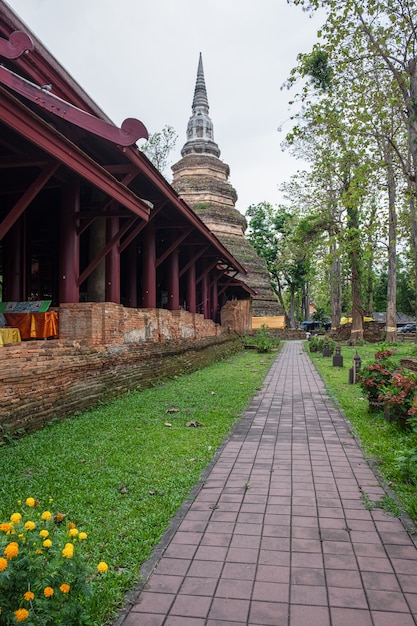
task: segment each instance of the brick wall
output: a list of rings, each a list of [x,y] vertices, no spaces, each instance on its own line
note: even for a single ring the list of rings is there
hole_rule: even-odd
[[[106,302],[99,303],[62,304],[59,308],[59,338],[63,340],[77,341],[81,340],[91,346],[131,343],[139,343],[149,340],[157,342],[174,341],[186,339],[198,339],[210,336],[216,336],[224,332],[223,328],[210,320],[204,319],[203,315],[190,313],[186,311],[170,311],[163,309],[140,309],[126,308],[118,304]]]
[[[69,343],[58,340],[25,342],[0,349],[0,434],[11,434],[22,429],[26,432],[36,430],[55,417],[63,418],[87,409],[102,401],[117,397],[131,390],[140,389],[151,386],[165,379],[204,367],[241,349],[242,345],[239,335],[223,333],[219,336],[162,343],[150,341],[135,344],[131,343],[106,346],[90,346],[77,342]]]

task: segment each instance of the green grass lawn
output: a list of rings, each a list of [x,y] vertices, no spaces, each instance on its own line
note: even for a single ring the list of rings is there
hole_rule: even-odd
[[[417,455],[413,464],[413,454],[417,454],[417,433],[396,423],[385,421],[382,411],[371,413],[368,409],[368,402],[359,384],[348,384],[348,370],[353,364],[353,358],[357,350],[363,366],[374,360],[374,354],[379,350],[393,347],[386,344],[368,344],[354,348],[342,345],[343,368],[332,366],[332,358],[325,358],[319,353],[308,353],[321,374],[332,397],[336,399],[352,426],[355,434],[358,438],[366,455],[374,464],[386,483],[396,495],[405,511],[417,523]],[[396,354],[393,358],[399,362],[401,358],[417,357],[417,348],[415,344],[402,342],[395,346]],[[389,499],[385,499],[385,506],[396,508]],[[411,459],[411,464],[406,461]]]
[[[62,512],[82,530],[88,533],[89,557],[94,564],[104,560],[109,564],[109,573],[97,582],[94,594],[98,625],[108,623],[123,603],[124,594],[140,579],[140,568],[162,536],[171,519],[191,490],[252,397],[261,386],[266,373],[276,354],[260,354],[253,350],[243,352],[207,368],[147,390],[128,394],[122,398],[68,420],[52,424],[37,432],[2,447],[0,457],[0,522],[7,521],[18,506],[17,501],[32,497],[55,513]],[[200,422],[201,426],[187,426],[187,422]]]

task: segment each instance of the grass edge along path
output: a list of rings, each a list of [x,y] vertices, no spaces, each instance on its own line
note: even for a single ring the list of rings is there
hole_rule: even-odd
[[[411,520],[404,519],[414,534],[417,530],[417,482],[404,472],[404,452],[417,450],[417,434],[394,422],[389,422],[384,419],[383,411],[369,412],[367,400],[359,384],[348,384],[348,370],[353,364],[353,357],[356,351],[362,359],[362,367],[373,360],[375,352],[387,348],[397,350],[393,359],[399,362],[401,358],[417,356],[417,350],[414,344],[399,344],[395,346],[385,344],[367,344],[353,348],[343,345],[341,353],[344,359],[344,367],[332,367],[332,358],[324,358],[321,353],[310,353],[306,342],[305,349],[324,381],[329,394],[336,402],[352,427],[352,433],[357,439],[366,458],[382,482],[387,494],[381,501],[372,502],[367,499],[367,494],[364,494],[364,504],[370,508],[381,508],[398,517],[404,512]],[[417,480],[417,465],[415,477]]]
[[[253,350],[244,351],[206,368],[143,391],[134,392],[75,417],[51,425],[0,449],[0,522],[5,521],[27,497],[34,497],[44,506],[52,500],[51,511],[63,513],[88,535],[89,556],[93,562],[106,561],[109,565],[109,572],[95,583],[94,603],[96,615],[95,626],[111,623],[124,602],[125,596],[139,581],[141,565],[148,559],[176,513],[228,434],[262,384],[276,353],[260,354]]]

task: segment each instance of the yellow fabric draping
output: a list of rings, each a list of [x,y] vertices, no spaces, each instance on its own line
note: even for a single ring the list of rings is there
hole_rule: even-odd
[[[4,313],[4,315],[8,325],[18,328],[22,339],[27,339],[58,338],[58,313],[53,311],[42,313]]]
[[[5,344],[12,343],[17,343],[21,341],[21,337],[20,332],[18,328],[0,328],[0,346],[4,346]]]

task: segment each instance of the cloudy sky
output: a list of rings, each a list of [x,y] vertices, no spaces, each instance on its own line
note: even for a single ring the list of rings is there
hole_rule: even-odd
[[[316,18],[312,19],[298,7],[287,5],[286,0],[72,0],[7,0],[11,7],[108,116],[118,125],[127,117],[139,118],[151,133],[159,131],[166,125],[172,126],[178,134],[177,148],[171,159],[172,163],[179,159],[191,110],[199,53],[202,53],[206,84],[215,140],[219,146],[222,160],[229,164],[231,172],[230,180],[239,195],[237,207],[243,214],[249,205],[264,201],[276,204],[282,198],[277,187],[304,165],[280,149],[283,134],[276,129],[289,130],[289,92],[280,88],[295,64],[298,52],[308,52],[316,40],[316,32],[322,23]]]

